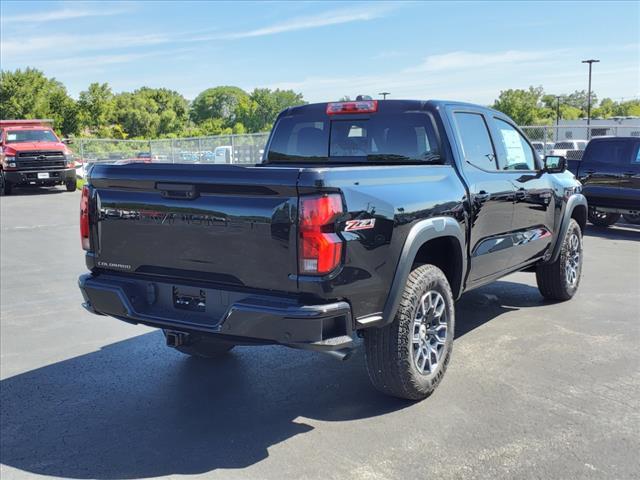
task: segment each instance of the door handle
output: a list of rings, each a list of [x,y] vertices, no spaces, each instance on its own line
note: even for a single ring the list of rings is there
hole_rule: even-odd
[[[156,189],[161,191],[161,197],[165,198],[193,200],[193,199],[197,198],[198,194],[194,185],[190,185],[169,183],[156,183]]]
[[[590,175],[595,173],[595,171],[593,170],[586,170],[586,173]]]
[[[625,172],[622,174],[626,177],[633,177],[635,174],[635,172]]]

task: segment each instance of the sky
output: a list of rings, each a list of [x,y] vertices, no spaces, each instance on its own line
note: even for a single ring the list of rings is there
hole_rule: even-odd
[[[235,85],[249,91],[257,87],[290,88],[302,93],[307,101],[327,101],[360,94],[376,97],[380,91],[390,92],[389,98],[448,99],[490,104],[503,90],[542,85],[546,92],[558,94],[587,89],[588,67],[580,61],[591,57],[601,61],[593,67],[593,89],[600,98],[627,99],[640,97],[640,2],[603,1],[539,2],[233,2],[34,2],[0,1],[0,65],[3,71],[34,66],[62,82],[74,98],[92,82],[108,82],[115,92],[130,91],[143,86],[170,88],[193,100],[203,89],[220,85]]]

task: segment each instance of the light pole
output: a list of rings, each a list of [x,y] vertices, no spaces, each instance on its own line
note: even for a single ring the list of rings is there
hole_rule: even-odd
[[[587,123],[587,140],[589,140],[591,132],[590,131],[590,125],[591,103],[591,87],[592,65],[594,63],[598,63],[601,61],[594,59],[587,60],[583,60],[582,63],[589,63],[589,69],[588,92],[588,100]]]
[[[559,141],[559,130],[560,106],[560,102],[561,96],[555,96],[557,102],[556,107],[556,129],[555,142]]]
[[[383,100],[386,100],[386,96],[391,94],[389,93],[391,92],[381,92],[378,94],[383,96]]]

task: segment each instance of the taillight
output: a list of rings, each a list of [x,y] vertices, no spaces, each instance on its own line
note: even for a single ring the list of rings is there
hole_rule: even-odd
[[[87,185],[83,186],[80,207],[80,226],[81,242],[83,250],[90,250],[89,229],[89,189]]]
[[[363,101],[343,102],[333,102],[327,104],[326,112],[328,115],[339,114],[368,113],[376,112],[378,107],[378,100],[361,100]]]
[[[299,266],[301,274],[327,274],[336,268],[341,262],[343,240],[335,233],[335,222],[342,212],[342,200],[340,194],[327,194],[319,196],[300,197],[299,226],[300,237],[299,248]]]

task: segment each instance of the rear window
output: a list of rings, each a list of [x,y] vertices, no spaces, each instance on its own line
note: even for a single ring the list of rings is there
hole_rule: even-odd
[[[434,127],[429,116],[419,112],[407,112],[395,114],[373,115],[367,118],[346,119],[342,116],[329,117],[317,120],[300,115],[281,118],[277,123],[269,149],[267,158],[269,162],[358,162],[362,161],[375,162],[404,162],[411,161],[440,162],[440,154]]]
[[[588,154],[588,160],[592,162],[597,162],[613,164],[625,164],[630,162],[631,143],[622,140],[610,140],[606,141],[593,141],[589,147]]]

